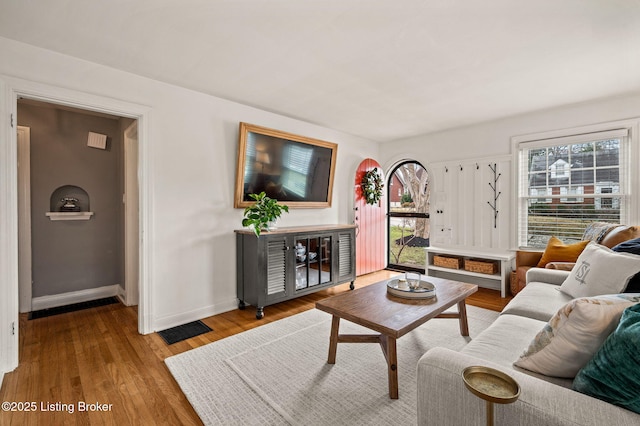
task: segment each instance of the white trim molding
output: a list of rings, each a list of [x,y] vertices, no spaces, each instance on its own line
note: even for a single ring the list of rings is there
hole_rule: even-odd
[[[11,88],[0,78],[0,236],[0,293],[0,372],[5,373],[11,371],[17,367],[18,363],[18,270],[18,233],[17,142],[16,104],[13,98]]]
[[[34,311],[69,305],[104,298],[115,296],[119,295],[120,284],[111,285],[95,288],[44,296],[36,297],[32,298],[32,310]]]

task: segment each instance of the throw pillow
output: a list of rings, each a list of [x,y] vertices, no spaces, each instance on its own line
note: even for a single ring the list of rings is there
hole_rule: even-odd
[[[579,256],[575,266],[559,289],[574,298],[619,293],[625,289],[630,278],[640,271],[640,263],[637,256],[629,253],[618,253],[604,246],[594,243],[590,243]]]
[[[607,339],[601,348],[596,354],[577,375],[573,383],[573,389],[580,392],[622,407],[640,414],[640,366],[640,313],[640,305],[635,305],[625,310],[617,328]]]
[[[552,262],[575,262],[578,257],[587,245],[588,245],[589,241],[583,241],[573,244],[565,244],[555,236],[552,236],[549,240],[544,252],[537,266],[542,268],[546,266],[547,263]]]
[[[622,294],[586,298],[574,299],[560,309],[536,336],[526,350],[513,365],[549,376],[567,378],[573,378],[578,372],[594,355],[608,336],[616,327],[623,311],[628,307],[640,301],[640,295],[634,296]]]
[[[613,224],[606,222],[591,222],[587,227],[583,235],[582,240],[586,240],[593,241],[600,244],[607,234],[620,225],[618,224]]]
[[[624,252],[631,253],[636,255],[640,255],[640,237],[635,239],[629,240],[621,243],[615,246],[612,250],[618,252]],[[640,292],[640,273],[639,273],[632,277],[624,291],[630,293],[636,293]],[[640,261],[640,258],[637,260]]]

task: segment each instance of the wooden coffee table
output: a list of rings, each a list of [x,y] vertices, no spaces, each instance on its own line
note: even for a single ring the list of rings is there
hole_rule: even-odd
[[[316,303],[316,308],[332,315],[332,320],[328,360],[328,364],[335,364],[338,343],[379,343],[387,361],[388,367],[389,394],[391,399],[398,399],[398,384],[396,340],[432,318],[459,318],[460,332],[462,336],[469,336],[465,299],[477,291],[477,285],[428,276],[426,280],[436,285],[436,297],[429,299],[408,299],[396,297],[387,293],[387,280],[325,299]],[[376,334],[351,335],[338,333],[341,318],[380,333]],[[458,307],[458,313],[442,313],[456,303]]]

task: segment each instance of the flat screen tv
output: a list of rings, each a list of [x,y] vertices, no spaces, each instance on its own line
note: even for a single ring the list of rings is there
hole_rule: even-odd
[[[337,156],[337,144],[292,134],[245,123],[240,123],[238,155],[237,162],[235,199],[234,206],[238,208],[245,208],[253,203],[248,194],[264,192],[270,197],[276,199],[292,208],[322,208],[331,206],[335,164]]]

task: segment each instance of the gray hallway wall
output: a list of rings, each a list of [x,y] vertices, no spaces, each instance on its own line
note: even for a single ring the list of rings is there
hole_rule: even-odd
[[[123,283],[123,206],[122,201],[123,161],[121,123],[119,119],[86,114],[43,106],[18,103],[18,125],[31,127],[31,209],[32,231],[32,298],[82,290]],[[90,209],[95,215],[88,221],[52,221],[44,215],[50,208],[50,198],[55,189],[65,185],[79,186],[89,194]],[[103,150],[87,147],[87,139],[89,131],[108,135],[107,149]]]

